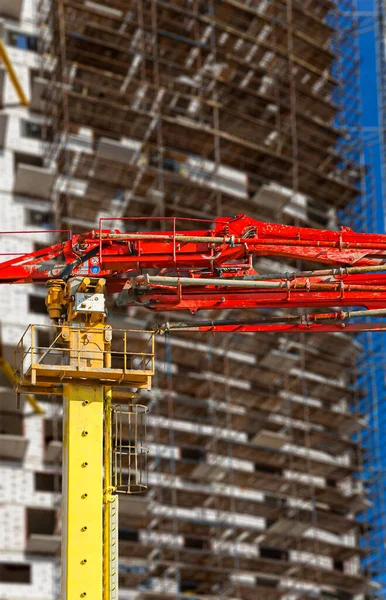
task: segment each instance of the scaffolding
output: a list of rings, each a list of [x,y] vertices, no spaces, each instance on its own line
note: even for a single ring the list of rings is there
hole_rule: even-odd
[[[364,173],[361,148],[351,129],[357,128],[358,66],[353,2],[347,0],[338,6],[329,0],[217,1],[113,0],[107,3],[73,0],[39,0],[41,73],[34,91],[44,113],[51,142],[47,144],[46,161],[58,165],[52,200],[57,229],[80,231],[96,227],[100,218],[110,219],[108,227],[131,228],[134,223],[117,219],[129,216],[210,218],[244,212],[267,221],[336,229],[343,217],[354,219],[361,215],[360,197]],[[140,600],[165,600],[230,598],[239,600],[374,597],[379,591],[366,567],[371,546],[365,515],[369,505],[363,449],[364,397],[357,374],[361,343],[343,333],[322,335],[233,335],[182,334],[157,338],[155,388],[151,395],[144,391],[139,400],[150,408],[148,423],[149,450],[148,461],[149,493],[120,500],[119,532],[120,542],[119,582],[122,590],[136,589]],[[113,318],[150,329],[153,318],[137,307]],[[283,264],[259,258],[255,266],[260,270],[283,270]]]

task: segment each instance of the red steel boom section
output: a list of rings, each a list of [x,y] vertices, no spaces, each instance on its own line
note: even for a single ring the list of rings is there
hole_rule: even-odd
[[[114,230],[97,230],[73,237],[67,241],[0,264],[0,283],[23,283],[40,282],[77,276],[104,277],[107,282],[106,293],[118,293],[118,305],[140,305],[155,311],[189,310],[192,314],[200,310],[248,309],[302,309],[335,307],[328,312],[286,314],[283,310],[271,317],[234,321],[192,321],[163,325],[163,330],[176,328],[221,331],[336,331],[344,328],[351,331],[386,329],[386,323],[379,321],[351,323],[354,318],[386,316],[386,256],[386,235],[356,233],[348,228],[332,231],[264,223],[244,215],[216,220],[212,223],[206,222],[206,229],[177,231],[173,220],[173,231],[124,233]],[[285,272],[278,274],[258,274],[253,265],[253,258],[262,256],[301,260],[325,266],[316,270]],[[365,310],[337,310],[345,307],[360,307]]]

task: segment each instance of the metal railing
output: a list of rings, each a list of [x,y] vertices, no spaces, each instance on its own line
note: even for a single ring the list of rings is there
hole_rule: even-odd
[[[25,379],[30,380],[34,373],[49,369],[54,372],[58,371],[64,374],[69,370],[82,372],[95,370],[102,375],[115,374],[121,374],[124,381],[128,374],[142,373],[151,376],[154,372],[154,335],[153,331],[111,329],[107,327],[105,331],[111,332],[111,342],[96,344],[92,334],[101,333],[100,329],[88,327],[84,328],[49,325],[29,325],[25,331],[15,350],[15,372],[19,377],[22,385]],[[38,341],[43,337],[53,341],[49,343]],[[68,342],[70,335],[72,337],[71,348]],[[133,346],[136,350],[128,350]],[[93,364],[99,365],[93,368]]]

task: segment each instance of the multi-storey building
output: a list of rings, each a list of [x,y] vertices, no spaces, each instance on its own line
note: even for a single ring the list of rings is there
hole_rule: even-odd
[[[54,597],[55,551],[59,544],[54,489],[54,464],[46,462],[44,451],[44,420],[50,413],[50,405],[45,406],[45,416],[37,414],[30,404],[22,399],[21,410],[17,408],[15,396],[6,377],[2,373],[1,380],[0,428],[1,480],[0,489],[0,598],[29,598],[48,600]],[[42,137],[43,117],[33,83],[39,72],[38,33],[36,21],[31,2],[17,2],[0,2],[1,36],[24,91],[31,101],[28,108],[23,107],[4,69],[1,70],[1,114],[0,118],[1,226],[2,233],[0,244],[1,260],[6,260],[20,253],[31,252],[39,245],[50,243],[50,235],[45,231],[51,227],[50,191],[55,177],[54,169],[44,165]],[[5,358],[13,364],[13,349],[29,322],[47,323],[44,307],[44,290],[22,286],[3,287],[0,293],[2,350]],[[20,234],[20,229],[30,232]]]
[[[359,153],[343,126],[356,120],[354,97],[356,52],[348,0],[342,13],[331,0],[213,1],[111,0],[108,4],[92,0],[42,0],[35,15],[29,2],[0,0],[4,41],[31,104],[22,109],[7,78],[3,76],[2,147],[2,229],[13,232],[1,237],[3,253],[25,252],[51,239],[46,229],[81,231],[98,227],[101,216],[110,227],[130,230],[138,225],[121,217],[143,216],[142,228],[164,227],[164,217],[207,218],[244,212],[263,220],[331,228],[338,227],[342,212],[356,216],[355,203],[361,189]],[[175,335],[157,338],[157,370],[153,390],[139,398],[151,407],[148,426],[149,490],[146,496],[120,497],[120,598],[151,600],[234,598],[244,600],[317,598],[363,600],[374,592],[364,565],[367,529],[361,514],[369,507],[362,481],[362,391],[355,378],[359,343],[343,333],[322,335]],[[46,414],[33,415],[27,401],[18,412],[9,388],[2,388],[1,448],[3,481],[0,598],[53,598],[58,572],[61,402],[39,400]],[[8,354],[29,322],[46,323],[43,289],[1,288],[3,346]],[[138,307],[111,313],[111,323],[128,327],[152,327],[155,317]],[[281,262],[261,258],[255,267],[270,272],[284,268]]]

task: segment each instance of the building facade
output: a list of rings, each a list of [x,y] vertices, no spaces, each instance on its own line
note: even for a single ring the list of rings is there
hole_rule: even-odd
[[[6,375],[1,372],[0,444],[1,453],[0,498],[0,598],[30,598],[49,600],[55,596],[55,552],[59,544],[56,501],[54,491],[55,469],[53,462],[47,463],[44,452],[44,419],[50,417],[51,405],[44,406],[44,415],[38,414],[25,398],[21,398],[21,409],[17,408],[16,399]],[[0,2],[1,36],[23,89],[31,102],[29,108],[23,107],[3,67],[1,71],[1,151],[0,161],[1,183],[1,229],[1,233],[0,249],[2,261],[50,243],[51,237],[47,231],[51,226],[50,191],[55,177],[54,170],[44,165],[44,149],[42,141],[43,118],[39,105],[34,103],[32,82],[39,72],[38,33],[32,2]],[[1,336],[3,356],[13,365],[13,350],[29,322],[45,323],[44,290],[31,286],[1,288]],[[20,234],[21,229],[30,232]]]
[[[128,232],[139,226],[128,217],[142,217],[142,229],[167,228],[168,218],[207,219],[244,212],[260,220],[337,229],[343,214],[358,221],[362,176],[360,149],[346,132],[356,121],[355,36],[350,39],[352,2],[344,2],[344,12],[329,0],[183,1],[142,0],[138,1],[43,0],[34,8],[28,1],[0,1],[4,41],[31,104],[22,109],[7,77],[3,76],[2,145],[2,223],[1,251],[8,254],[27,252],[58,237],[98,227],[102,217],[106,226]],[[363,392],[356,372],[361,345],[343,332],[339,334],[266,335],[182,334],[156,338],[156,374],[152,392],[142,393],[139,400],[148,405],[148,494],[120,498],[119,599],[151,600],[230,598],[234,600],[323,598],[341,600],[362,600],[378,593],[364,564],[368,546],[368,530],[362,516],[370,504],[363,483]],[[33,414],[27,398],[18,412],[11,391],[3,381],[1,411],[2,497],[0,598],[54,598],[58,578],[61,421],[60,398],[38,399],[45,414]],[[43,288],[1,288],[3,350],[7,357],[29,322],[47,323]],[[110,322],[117,327],[151,328],[158,319],[139,306],[110,313]],[[260,257],[255,266],[259,271],[283,271],[283,263]],[[300,267],[295,262],[284,265],[289,271]]]

